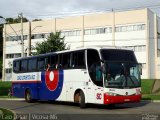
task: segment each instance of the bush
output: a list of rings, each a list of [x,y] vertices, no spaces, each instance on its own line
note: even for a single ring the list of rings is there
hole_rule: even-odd
[[[0,85],[0,96],[8,96],[9,88],[10,90],[12,86],[12,82],[11,81],[7,81],[3,82],[1,80]]]
[[[152,93],[152,89],[154,82],[154,80],[146,79],[142,80],[141,82],[142,94],[151,94]]]

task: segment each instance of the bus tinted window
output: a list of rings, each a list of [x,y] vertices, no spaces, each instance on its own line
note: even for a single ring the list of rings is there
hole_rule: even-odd
[[[50,58],[50,66],[51,64],[50,69],[52,70],[53,69],[57,69],[58,60],[56,59],[58,59],[57,55],[51,55]]]
[[[13,71],[15,72],[19,72],[20,70],[20,61],[15,61],[13,64]]]
[[[76,68],[85,69],[86,68],[85,63],[85,54],[84,53],[86,52],[82,51],[76,51],[78,52],[74,52],[72,55],[72,68]]]
[[[64,55],[63,53],[62,66],[65,70],[66,69],[70,68],[70,53],[65,53]]]
[[[36,70],[37,66],[37,59],[33,58],[35,59],[29,59],[28,66],[28,71],[36,71],[37,69]]]
[[[87,59],[88,69],[90,77],[94,83],[98,86],[103,86],[102,72],[101,67],[100,58],[97,50],[87,50]]]
[[[27,60],[22,60],[21,63],[21,72],[27,72]]]
[[[40,71],[45,69],[45,58],[38,58],[38,62],[37,66],[38,64],[37,69]]]
[[[108,49],[109,50],[102,49],[101,52],[102,58],[106,61],[124,61],[137,62],[136,58],[133,52],[133,51],[126,50],[122,50]]]

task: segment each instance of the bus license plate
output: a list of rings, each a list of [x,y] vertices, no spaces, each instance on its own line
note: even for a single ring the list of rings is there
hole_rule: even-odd
[[[124,99],[125,103],[126,102],[130,101],[130,99]]]

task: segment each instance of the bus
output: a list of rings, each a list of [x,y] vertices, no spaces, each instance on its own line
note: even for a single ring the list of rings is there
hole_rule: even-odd
[[[87,48],[81,48],[73,50],[68,50],[57,52],[53,52],[36,56],[15,59],[13,62],[12,92],[15,97],[24,98],[28,102],[32,102],[36,100],[45,100],[62,101],[79,103],[80,107],[85,108],[87,103],[111,105],[123,103],[134,102],[139,102],[141,99],[141,81],[140,77],[142,72],[141,69],[141,64],[138,63],[134,53],[132,50],[123,49],[119,48],[101,47],[89,47]]]

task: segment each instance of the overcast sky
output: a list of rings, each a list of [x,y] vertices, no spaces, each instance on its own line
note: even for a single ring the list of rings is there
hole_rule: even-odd
[[[155,12],[157,12],[160,17],[160,0],[0,0],[0,16],[2,16],[6,18],[9,17],[17,17],[19,12],[20,13],[22,12],[24,16],[30,19],[40,18],[44,19],[45,18],[49,18],[73,15],[90,13],[90,12],[109,11],[113,8],[113,9],[118,10],[123,10],[140,8],[149,7]]]

